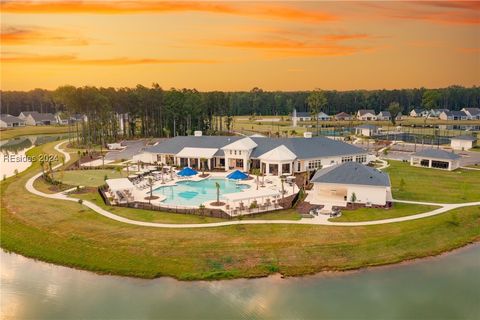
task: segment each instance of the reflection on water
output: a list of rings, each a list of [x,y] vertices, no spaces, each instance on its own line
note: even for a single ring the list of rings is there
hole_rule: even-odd
[[[480,315],[480,279],[479,275],[480,261],[480,246],[476,245],[447,255],[415,263],[392,267],[371,269],[359,272],[332,276],[326,275],[284,279],[273,277],[259,279],[205,282],[180,282],[169,278],[150,280],[105,276],[34,261],[14,254],[0,253],[1,263],[1,308],[3,317],[47,319],[110,318],[151,319],[329,319],[411,319],[415,318],[446,319],[478,319]]]

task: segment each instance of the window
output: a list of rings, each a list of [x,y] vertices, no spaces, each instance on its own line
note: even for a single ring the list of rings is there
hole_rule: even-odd
[[[232,150],[229,150],[230,155],[232,155]]]
[[[302,163],[298,162],[297,167],[297,171],[300,172],[301,170],[301,164]]]
[[[321,161],[320,159],[316,159],[316,160],[309,161],[308,164],[308,169],[310,170],[314,170],[322,167]]]
[[[342,163],[348,162],[352,162],[353,160],[353,156],[345,156],[347,157],[342,157]]]
[[[360,156],[356,156],[355,161],[361,163],[365,163],[367,160],[367,156],[365,155],[358,155]]]
[[[235,155],[237,155],[237,151],[235,149],[234,154]]]
[[[282,173],[290,173],[290,164],[288,163],[286,164],[282,164]]]

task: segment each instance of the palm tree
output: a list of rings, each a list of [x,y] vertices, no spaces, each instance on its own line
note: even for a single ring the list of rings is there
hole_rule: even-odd
[[[282,175],[280,178],[281,182],[282,192],[282,205],[284,202],[284,197],[285,191],[284,184],[285,180],[285,176]]]
[[[259,188],[259,177],[261,173],[260,169],[256,168],[252,170],[252,172],[256,177],[257,191]]]
[[[215,182],[215,184],[217,192],[217,205],[220,201],[219,202],[220,193],[220,184],[217,182]]]

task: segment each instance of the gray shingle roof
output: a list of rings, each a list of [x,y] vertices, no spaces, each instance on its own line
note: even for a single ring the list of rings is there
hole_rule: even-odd
[[[467,117],[467,114],[465,112],[461,111],[445,111],[445,114],[448,116],[465,117]]]
[[[390,187],[390,180],[388,175],[378,170],[356,162],[347,162],[319,170],[310,181],[314,182],[327,183],[350,184],[360,185],[381,186]]]
[[[464,110],[469,112],[472,116],[475,115],[480,114],[480,108],[464,108]]]
[[[24,120],[22,120],[17,117],[7,114],[1,114],[0,117],[1,120],[8,124],[24,122]]]
[[[299,117],[311,117],[311,114],[308,112],[296,112],[296,116]]]
[[[457,140],[474,141],[478,140],[476,139],[478,138],[471,136],[464,135],[460,136],[457,136],[449,138],[452,140],[456,139]]]
[[[388,111],[380,111],[379,116],[390,117],[391,115],[392,114]]]
[[[440,149],[424,149],[413,154],[413,156],[417,156],[422,157],[439,159],[456,160],[462,157],[452,152],[448,152],[444,150]]]
[[[283,145],[296,154],[297,158],[302,159],[308,159],[332,156],[366,154],[365,150],[346,143],[322,137],[306,138],[281,138],[283,139],[260,137],[250,137],[258,145],[252,152],[251,157],[256,158],[269,151]],[[224,156],[224,151],[219,149],[244,137],[237,136],[203,136],[199,137],[191,136],[178,136],[160,143],[154,146],[146,148],[145,151],[155,153],[172,154],[176,154],[186,147],[207,148],[219,148],[215,156]]]

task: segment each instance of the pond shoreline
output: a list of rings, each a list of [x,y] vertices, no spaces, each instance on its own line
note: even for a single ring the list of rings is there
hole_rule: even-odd
[[[60,264],[44,260],[0,247],[3,253],[9,254],[18,255],[35,262],[48,264],[52,266],[66,268],[95,275],[102,276],[144,280],[169,279],[177,281],[190,283],[195,282],[211,282],[260,279],[271,278],[286,280],[292,279],[325,278],[340,277],[370,271],[379,271],[387,269],[391,269],[425,262],[429,260],[433,260],[469,249],[476,246],[480,246],[480,237],[474,241],[453,248],[439,253],[425,256],[402,260],[397,262],[374,265],[361,266],[357,268],[341,270],[328,270],[291,276],[286,276],[280,273],[273,273],[263,276],[244,277],[212,279],[181,279],[171,276],[145,277],[125,275],[105,272],[98,272],[64,264]]]

